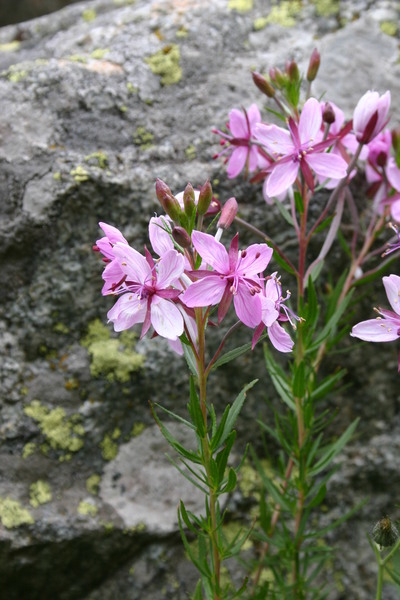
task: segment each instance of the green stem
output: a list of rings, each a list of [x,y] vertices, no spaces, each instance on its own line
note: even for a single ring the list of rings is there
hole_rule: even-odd
[[[378,562],[378,576],[377,583],[376,600],[381,600],[382,594],[383,585],[384,567],[384,562],[380,560]]]

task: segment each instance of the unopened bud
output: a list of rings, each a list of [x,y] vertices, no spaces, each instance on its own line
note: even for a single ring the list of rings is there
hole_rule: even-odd
[[[300,79],[300,75],[297,63],[293,60],[286,62],[286,67],[285,69],[290,81],[292,82],[296,82]]]
[[[377,522],[374,526],[372,532],[372,537],[374,541],[380,547],[381,551],[383,548],[392,546],[396,543],[399,538],[399,533],[396,527],[392,522],[390,518],[386,515]]]
[[[170,189],[162,180],[157,178],[156,181],[156,194],[159,201],[164,210],[169,217],[174,221],[178,221],[182,211],[180,205],[178,201],[173,195]]]
[[[286,77],[279,68],[274,67],[270,69],[269,74],[271,81],[273,81],[277,86],[279,88],[283,87],[286,82]]]
[[[310,59],[307,74],[307,80],[310,82],[314,81],[317,75],[319,69],[320,63],[320,54],[316,48],[315,48],[312,53]]]
[[[183,196],[183,201],[185,214],[190,218],[192,215],[195,209],[195,195],[194,190],[191,184],[189,183],[188,183],[184,191]]]
[[[212,188],[211,184],[208,179],[200,189],[199,197],[197,207],[197,212],[200,216],[206,214],[212,200]]]
[[[381,167],[385,167],[387,163],[388,154],[384,151],[380,151],[377,156],[376,159],[376,164]]]
[[[221,215],[217,225],[217,227],[225,230],[229,228],[233,221],[238,211],[238,205],[235,197],[232,197],[227,200],[222,209]]]
[[[394,151],[396,155],[400,152],[400,127],[397,127],[391,131],[392,139],[392,144]]]
[[[326,102],[323,109],[322,114],[323,122],[324,122],[330,125],[334,123],[336,118],[335,113],[332,106],[329,102]]]
[[[257,72],[252,72],[252,75],[253,81],[259,90],[267,96],[271,98],[275,96],[275,90],[273,86],[267,81],[267,79]]]
[[[175,226],[172,230],[172,236],[175,241],[183,248],[187,248],[191,246],[191,239],[189,235],[185,229],[183,227],[179,226]]]

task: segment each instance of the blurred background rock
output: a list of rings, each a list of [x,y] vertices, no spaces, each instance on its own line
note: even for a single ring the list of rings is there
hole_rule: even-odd
[[[2,0],[0,4],[0,27],[25,21],[47,14],[54,12],[70,4],[78,2],[80,0],[18,0],[17,2],[14,0]]]

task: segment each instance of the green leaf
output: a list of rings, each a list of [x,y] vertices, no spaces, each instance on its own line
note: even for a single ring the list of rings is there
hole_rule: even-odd
[[[189,413],[191,417],[192,421],[196,428],[197,433],[200,438],[203,438],[205,434],[205,426],[204,419],[200,404],[200,401],[197,393],[193,376],[190,376],[190,400],[188,406]]]
[[[296,209],[299,213],[301,215],[302,215],[304,211],[304,207],[303,200],[301,194],[297,191],[295,191],[294,194],[294,198]]]
[[[218,449],[221,444],[221,439],[225,429],[226,423],[230,410],[230,405],[227,405],[224,412],[220,422],[216,430],[213,426],[213,435],[210,443],[211,451],[213,452]],[[211,410],[215,413],[213,406]]]
[[[199,489],[203,494],[207,495],[209,494],[208,483],[205,479],[201,473],[198,473],[193,469],[188,464],[181,456],[180,459],[188,471],[192,473],[193,477],[190,476],[172,457],[167,454],[166,455],[167,458],[171,463],[179,472],[184,477],[193,485]],[[204,487],[197,482],[196,479],[197,479],[206,486]]]
[[[306,539],[313,538],[321,538],[334,529],[335,529],[350,518],[357,512],[367,503],[369,499],[365,498],[355,506],[349,511],[336,520],[326,527],[322,529],[318,530],[313,530],[309,533],[304,536]]]
[[[192,451],[186,449],[181,443],[176,440],[172,434],[163,424],[160,420],[155,412],[153,405],[150,403],[151,412],[155,420],[159,427],[162,434],[167,441],[176,451],[180,455],[187,459],[196,464],[202,464],[201,458],[197,454]]]
[[[226,440],[225,447],[217,454],[216,459],[216,464],[218,468],[217,478],[218,477],[215,481],[217,487],[223,479],[225,475],[225,471],[227,466],[227,462],[234,442],[236,437],[236,431],[231,431]]]
[[[223,365],[241,356],[251,350],[252,342],[249,342],[239,347],[229,351],[224,354],[218,359],[216,361],[212,366],[212,371]],[[267,335],[265,332],[260,339],[265,339]]]
[[[329,445],[324,448],[322,456],[318,459],[317,463],[313,465],[309,471],[309,475],[312,477],[316,475],[327,467],[332,461],[342,450],[351,438],[359,422],[359,417],[353,421],[339,438],[333,443]]]
[[[263,485],[272,498],[274,502],[278,504],[284,510],[291,513],[292,507],[289,498],[287,498],[285,494],[280,491],[276,485],[272,481],[265,472],[253,449],[251,449],[252,458],[256,467],[258,473],[261,479]]]
[[[295,404],[293,398],[291,386],[283,370],[274,359],[266,343],[264,345],[264,353],[267,369],[277,392],[283,401],[293,410],[295,410]]]
[[[199,580],[196,586],[195,591],[192,597],[192,600],[203,600],[202,589],[201,580]]]
[[[235,470],[232,468],[230,468],[228,474],[228,480],[224,487],[222,488],[220,493],[230,493],[236,488],[237,480],[237,476]]]
[[[279,254],[276,250],[274,250],[273,257],[275,261],[281,269],[285,270],[287,272],[292,275],[295,275],[295,272],[293,268],[287,264],[287,263]]]
[[[210,568],[206,561],[200,560],[196,557],[187,539],[182,522],[183,516],[182,518],[180,507],[178,510],[178,522],[182,540],[186,551],[191,561],[198,570],[204,577],[209,578],[211,577]]]
[[[196,430],[195,426],[191,423],[177,414],[169,410],[162,405],[156,402],[153,404],[177,421],[183,424],[194,431]]]
[[[191,347],[185,344],[182,344],[183,353],[190,371],[195,378],[198,379],[197,365],[195,357],[193,351]]]
[[[325,326],[314,341],[312,345],[307,348],[306,352],[308,353],[313,352],[318,349],[322,342],[335,332],[338,323],[348,307],[353,294],[353,290],[352,290],[335,310],[332,315],[328,320]]]
[[[296,364],[295,368],[293,383],[293,395],[297,398],[304,398],[306,390],[306,385],[305,368],[304,361],[301,361],[297,366]]]
[[[325,484],[321,485],[317,493],[311,501],[307,504],[307,508],[313,508],[319,505],[324,499],[326,495],[327,489]]]
[[[278,200],[275,200],[275,205],[278,209],[284,219],[290,226],[292,228],[294,224],[293,219],[290,213],[284,205],[283,203]]]
[[[332,215],[327,218],[317,227],[313,233],[313,235],[314,235],[321,232],[330,225],[334,217],[333,215]]]
[[[314,402],[321,399],[325,398],[335,386],[344,376],[346,374],[346,370],[342,369],[336,373],[325,378],[318,387],[313,390],[310,397]]]
[[[219,447],[223,444],[232,430],[246,398],[247,392],[259,381],[256,379],[244,386],[232,405],[227,416],[223,432],[220,439],[219,443]]]

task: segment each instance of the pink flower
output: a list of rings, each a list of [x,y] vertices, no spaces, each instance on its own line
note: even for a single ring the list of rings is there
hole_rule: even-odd
[[[331,153],[324,153],[325,149],[333,144],[332,140],[320,141],[322,137],[321,129],[322,117],[319,101],[311,97],[303,106],[298,125],[291,117],[288,122],[289,131],[273,125],[258,124],[255,129],[255,136],[277,160],[270,166],[271,172],[266,185],[266,194],[269,198],[278,196],[289,188],[295,182],[300,168],[309,188],[314,191],[314,181],[311,169],[319,176],[323,178],[341,179],[346,176],[347,162],[341,157]]]
[[[106,235],[102,238],[96,241],[96,245],[93,246],[93,250],[103,254],[103,261],[107,263],[103,273],[104,284],[102,290],[102,294],[105,295],[116,292],[121,286],[123,286],[124,274],[120,266],[114,259],[114,247],[117,242],[128,245],[127,241],[119,230],[112,226],[102,222],[98,223]]]
[[[212,266],[213,270],[203,270],[193,271],[189,274],[199,279],[192,283],[182,296],[182,302],[189,307],[206,307],[219,304],[218,313],[219,323],[224,318],[233,299],[235,310],[238,317],[244,324],[252,328],[260,323],[262,315],[262,305],[260,297],[262,288],[261,282],[258,275],[264,271],[270,261],[273,251],[265,244],[255,244],[242,251],[238,250],[238,233],[232,240],[229,251],[211,235],[202,232],[194,231],[192,235],[193,246],[206,263]]]
[[[353,127],[357,141],[363,144],[369,143],[385,126],[387,122],[387,117],[390,105],[391,97],[389,90],[381,96],[376,91],[367,91],[360,99],[354,111],[353,118]]]
[[[246,165],[249,172],[254,172],[259,164],[259,152],[257,146],[251,143],[252,138],[256,124],[261,122],[261,117],[258,107],[253,103],[246,112],[245,110],[232,109],[229,114],[229,122],[227,125],[232,135],[228,135],[218,130],[213,131],[222,136],[221,145],[225,145],[228,140],[230,145],[224,149],[221,153],[216,155],[214,158],[228,152],[230,153],[227,170],[228,177],[233,178],[237,176]]]
[[[262,306],[262,320],[255,332],[253,338],[252,345],[253,349],[266,326],[269,338],[272,344],[278,351],[287,353],[291,351],[294,344],[290,336],[279,323],[279,321],[290,321],[294,327],[291,319],[299,320],[299,318],[291,312],[289,308],[284,305],[285,301],[289,299],[290,293],[288,292],[286,297],[282,297],[282,288],[275,272],[266,282],[265,287],[261,296]]]
[[[183,332],[184,328],[182,315],[173,301],[180,295],[181,291],[173,287],[178,281],[184,270],[184,263],[183,256],[173,250],[168,251],[155,263],[146,249],[146,258],[129,246],[118,242],[114,247],[115,260],[125,275],[123,294],[108,313],[108,320],[113,322],[115,331],[121,331],[129,328],[138,323],[143,323],[141,338],[145,335],[151,325],[160,336],[173,340],[177,339]]]
[[[400,308],[399,304],[400,292],[400,277],[393,274],[382,279],[389,302],[394,312],[381,308],[375,309],[379,315],[377,318],[361,322],[356,325],[352,328],[351,336],[356,337],[364,341],[377,342],[386,342],[395,340],[400,337]]]

